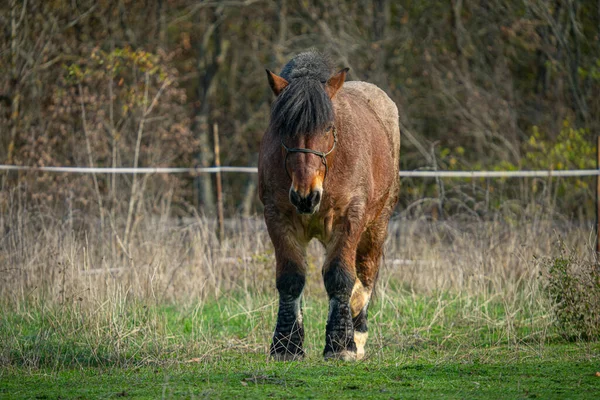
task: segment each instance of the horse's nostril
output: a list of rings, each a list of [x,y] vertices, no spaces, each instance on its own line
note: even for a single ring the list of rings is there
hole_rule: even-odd
[[[295,190],[291,190],[290,193],[290,202],[295,206],[301,205],[300,204],[302,200],[300,196]]]
[[[311,193],[310,197],[311,205],[314,207],[320,203],[321,197],[321,191],[319,190],[317,190],[312,192]]]

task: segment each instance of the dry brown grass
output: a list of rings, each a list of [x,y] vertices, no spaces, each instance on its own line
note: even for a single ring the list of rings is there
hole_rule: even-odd
[[[161,215],[150,214],[138,216],[129,239],[125,244],[123,237],[124,217],[108,217],[103,229],[96,219],[72,212],[57,216],[40,208],[26,208],[16,199],[0,219],[1,234],[0,241],[0,299],[5,304],[16,304],[31,298],[42,298],[46,301],[62,303],[74,299],[101,301],[117,294],[159,302],[188,302],[234,290],[249,292],[269,290],[274,293],[274,257],[272,247],[261,218],[228,220],[226,240],[221,244],[216,239],[214,221],[200,217],[173,219],[168,217],[168,209]],[[580,254],[588,254],[593,236],[589,229],[572,224],[555,222],[540,218],[508,223],[500,219],[489,221],[450,219],[446,221],[407,220],[399,216],[392,220],[380,280],[379,293],[394,284],[421,293],[452,291],[476,296],[510,298],[524,295],[537,297],[539,268],[534,256],[548,256],[556,252],[559,238]],[[310,274],[307,294],[316,293],[324,297],[320,275],[320,267],[324,259],[321,246],[313,241],[309,253]]]

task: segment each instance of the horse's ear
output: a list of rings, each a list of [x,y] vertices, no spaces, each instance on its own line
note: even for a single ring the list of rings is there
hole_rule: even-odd
[[[326,91],[330,98],[333,98],[338,91],[344,83],[346,75],[350,68],[344,68],[330,78],[329,79],[326,84]]]
[[[283,89],[289,84],[287,80],[275,74],[268,69],[266,69],[267,74],[270,87],[275,95],[278,96]]]

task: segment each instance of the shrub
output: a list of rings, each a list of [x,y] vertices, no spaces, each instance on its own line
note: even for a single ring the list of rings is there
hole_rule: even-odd
[[[403,190],[404,196],[412,196],[411,201],[421,203],[423,197],[438,198],[444,204],[444,214],[453,214],[469,210],[480,217],[492,215],[496,211],[505,211],[503,218],[512,220],[537,216],[548,216],[550,212],[556,212],[565,217],[586,221],[595,217],[595,177],[588,177],[547,178],[508,178],[478,179],[468,178],[452,180],[434,180],[409,182]],[[531,126],[531,134],[518,151],[518,161],[476,158],[473,162],[473,154],[462,147],[441,147],[436,154],[437,168],[441,170],[489,170],[498,171],[596,169],[596,147],[595,138],[589,129],[575,128],[569,120],[564,120],[559,130],[555,133],[545,132],[536,126]]]
[[[587,261],[578,256],[568,252],[563,246],[560,257],[548,258],[542,261],[542,272],[545,276],[547,285],[546,292],[553,305],[557,325],[563,336],[568,339],[597,340],[600,336],[600,266],[595,262]]]

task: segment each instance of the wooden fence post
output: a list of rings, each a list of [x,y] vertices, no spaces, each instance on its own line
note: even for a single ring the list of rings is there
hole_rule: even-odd
[[[596,258],[600,252],[600,175],[596,175]],[[600,170],[600,134],[596,139],[596,169]]]
[[[217,169],[216,176],[217,204],[217,220],[218,224],[217,231],[219,242],[223,243],[224,235],[224,224],[223,207],[222,188],[222,184],[221,171]],[[221,166],[220,161],[220,150],[219,143],[218,124],[214,124],[213,127],[214,151],[215,157],[215,165],[218,169]]]

